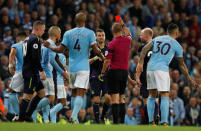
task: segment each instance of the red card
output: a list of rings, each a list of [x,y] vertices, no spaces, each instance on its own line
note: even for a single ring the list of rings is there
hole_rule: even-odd
[[[115,16],[115,21],[118,22],[119,22],[120,18],[120,16]]]

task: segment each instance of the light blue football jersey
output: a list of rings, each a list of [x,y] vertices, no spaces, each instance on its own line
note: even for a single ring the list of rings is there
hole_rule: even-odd
[[[21,72],[22,71],[23,61],[23,43],[25,42],[21,41],[20,42],[12,45],[11,48],[15,48],[17,52],[15,57],[16,59],[16,72]]]
[[[74,72],[86,70],[89,71],[89,53],[91,45],[96,42],[96,40],[95,33],[91,30],[88,29],[84,27],[80,27],[82,28],[75,28],[71,30],[65,32],[64,36],[63,37],[62,45],[63,45],[68,48],[69,48],[69,70],[70,72]]]
[[[62,74],[57,71],[57,85],[64,85],[63,77]],[[66,67],[66,58],[63,54],[59,53],[61,54],[57,54],[59,55],[59,59],[63,66]]]
[[[160,70],[163,71],[168,72],[169,70],[169,64],[173,58],[174,56],[179,57],[183,57],[183,50],[181,46],[175,39],[168,35],[163,35],[165,36],[159,36],[153,39],[152,41],[153,45],[152,52],[153,52],[151,57],[148,63],[147,70],[148,71]]]
[[[43,50],[42,53],[42,59],[41,63],[42,67],[45,72],[47,78],[52,78],[53,76],[52,72],[53,70],[53,66],[58,72],[62,73],[64,72],[60,67],[56,61],[55,59],[56,55],[56,53],[51,50],[50,49],[43,46],[42,49]],[[50,39],[46,40],[53,46],[56,46],[54,42]]]

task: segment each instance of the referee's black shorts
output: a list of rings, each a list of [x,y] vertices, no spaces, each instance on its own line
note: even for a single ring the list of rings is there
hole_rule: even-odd
[[[111,94],[120,94],[120,95],[124,94],[127,82],[128,76],[128,71],[126,70],[109,70],[108,73],[108,93]]]
[[[44,88],[44,87],[41,80],[39,75],[34,75],[36,76],[27,77],[23,77],[24,79],[24,93],[27,94],[33,94],[35,90],[37,92]]]

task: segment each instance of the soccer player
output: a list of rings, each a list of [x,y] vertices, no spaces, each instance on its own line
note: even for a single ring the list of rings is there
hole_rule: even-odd
[[[66,91],[64,82],[64,78],[62,74],[61,73],[57,71],[57,98],[59,102],[58,104],[53,107],[50,111],[50,118],[52,123],[56,123],[56,113],[60,111],[65,105],[66,107]],[[61,54],[58,54],[59,59],[63,66],[66,67],[66,59],[65,55],[60,53]]]
[[[138,64],[136,69],[137,73],[141,74],[143,70],[144,60],[145,56],[150,49],[152,49],[152,55],[148,63],[147,68],[147,88],[149,91],[149,95],[147,105],[149,120],[150,123],[154,125],[154,118],[155,98],[158,90],[160,92],[161,100],[160,108],[161,112],[161,124],[165,126],[167,126],[168,122],[169,106],[169,102],[168,100],[170,88],[169,66],[170,61],[172,60],[175,55],[179,63],[179,66],[186,79],[187,79],[190,86],[195,86],[194,82],[189,75],[189,74],[183,59],[183,50],[180,44],[175,40],[178,36],[179,34],[179,30],[177,25],[175,24],[170,24],[167,29],[167,35],[156,37],[143,48],[140,56],[140,60]]]
[[[93,99],[93,109],[96,122],[97,123],[99,123],[99,112],[100,96],[102,91],[102,96],[104,96],[105,101],[103,107],[102,116],[101,114],[101,119],[103,122],[105,117],[106,119],[106,116],[105,116],[110,104],[111,100],[111,98],[109,94],[108,96],[107,79],[106,75],[104,76],[103,81],[100,81],[98,78],[98,77],[101,72],[103,64],[103,62],[92,50],[90,53],[90,78],[89,83],[90,81],[91,92]],[[106,48],[105,41],[105,32],[101,29],[97,29],[96,32],[96,37],[99,49],[101,50],[102,54],[107,55],[108,53],[107,46]]]
[[[41,62],[43,70],[45,71],[46,76],[46,80],[42,82],[45,88],[45,92],[46,98],[43,98],[39,103],[34,114],[36,115],[33,115],[34,121],[36,121],[37,110],[41,108],[43,113],[43,118],[45,123],[48,123],[49,121],[50,104],[54,104],[55,95],[55,91],[53,79],[53,73],[52,75],[53,67],[65,78],[68,78],[68,74],[66,72],[64,66],[60,67],[60,62],[58,65],[57,61],[58,62],[56,55],[57,54],[48,48],[44,47],[43,46],[42,60]],[[56,26],[52,26],[48,31],[49,39],[47,40],[52,46],[56,46],[56,44],[55,43],[60,40],[61,32],[60,28]],[[46,105],[45,107],[43,106]]]
[[[124,24],[123,20],[121,19],[120,18],[119,23],[114,23],[112,26],[112,31],[114,38],[108,45],[108,54],[104,62],[100,77],[102,78],[109,64],[110,64],[108,74],[107,72],[108,84],[108,92],[111,96],[112,102],[112,107],[113,123],[115,124],[119,124],[118,119],[120,116],[120,123],[124,124],[125,114],[125,110],[124,93],[126,86],[127,81],[129,77],[128,76],[128,67],[129,53],[130,45],[132,40],[131,35],[129,30]]]
[[[143,121],[144,124],[148,124],[148,120],[147,107],[147,102],[148,94],[149,94],[147,89],[147,85],[146,74],[147,64],[151,56],[152,52],[151,49],[146,55],[144,59],[143,71],[140,76],[136,73],[136,80],[139,84],[140,82],[140,94],[143,98],[143,102],[144,104],[143,108],[145,116],[145,119]],[[142,30],[140,36],[140,40],[141,38],[142,45],[139,47],[138,52],[141,52],[143,47],[152,40],[153,34],[153,33],[152,29],[148,28],[146,28]]]
[[[9,112],[17,116],[19,115],[19,103],[18,101],[19,93],[23,91],[22,90],[24,87],[24,80],[22,75],[23,57],[23,52],[22,48],[23,42],[24,41],[26,37],[26,33],[25,32],[21,32],[16,36],[17,43],[12,45],[11,47],[11,51],[9,55],[9,70],[12,76],[13,76],[12,79],[9,89],[10,94],[9,95],[9,102],[11,106],[12,110],[12,112]],[[16,60],[16,66],[12,63],[15,63],[15,58]]]
[[[76,14],[75,18],[76,28],[73,29],[65,32],[63,39],[62,44],[56,47],[50,46],[49,42],[45,41],[43,42],[45,46],[58,53],[63,53],[65,48],[69,49],[69,64],[70,80],[70,84],[71,84],[70,88],[72,88],[72,95],[71,102],[73,110],[71,118],[73,123],[78,123],[78,113],[82,106],[83,102],[83,98],[86,91],[89,79],[89,55],[90,47],[93,47],[92,48],[97,55],[104,61],[104,57],[101,52],[97,47],[95,35],[93,31],[86,28],[85,29],[86,16],[83,12]]]
[[[19,121],[31,121],[31,116],[36,107],[38,103],[45,95],[45,91],[41,80],[45,80],[46,78],[45,74],[41,65],[41,46],[40,37],[44,34],[45,28],[45,24],[40,21],[35,21],[33,24],[33,28],[32,32],[25,40],[23,44],[23,52],[24,60],[23,58],[24,63],[23,64],[22,73],[24,80],[24,86],[23,97],[20,107]],[[37,93],[37,95],[33,97],[33,94],[35,90]]]

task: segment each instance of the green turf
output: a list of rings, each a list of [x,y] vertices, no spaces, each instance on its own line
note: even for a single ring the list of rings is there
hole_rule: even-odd
[[[135,126],[117,125],[107,125],[109,126],[103,125],[74,125],[66,124],[68,125],[56,124],[41,124],[23,123],[0,123],[0,131],[201,131],[201,127],[165,127],[159,126],[155,127],[151,126],[142,126],[144,125],[139,126]]]

